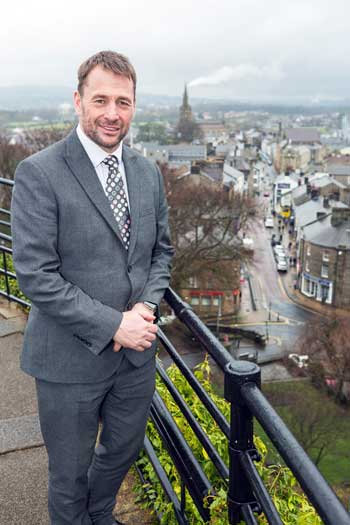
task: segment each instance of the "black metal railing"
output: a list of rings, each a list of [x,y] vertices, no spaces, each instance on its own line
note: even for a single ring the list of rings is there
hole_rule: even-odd
[[[2,285],[0,288],[0,296],[2,296],[13,302],[25,307],[30,307],[30,303],[26,300],[13,293],[12,294],[14,280],[16,282],[16,276],[12,269],[12,238],[10,233],[11,229],[11,214],[10,210],[4,208],[0,208],[0,250],[1,254],[0,271],[0,276],[4,277],[0,280]],[[4,178],[0,178],[0,189],[4,186],[9,187],[11,190],[15,183],[12,180]]]
[[[167,289],[165,300],[178,318],[207,352],[224,374],[224,392],[226,400],[230,403],[230,423],[223,415],[161,328],[158,332],[159,341],[226,438],[229,451],[229,466],[225,463],[165,370],[157,363],[158,375],[201,444],[227,489],[227,511],[230,525],[235,525],[242,521],[248,525],[258,524],[256,514],[264,513],[269,525],[282,525],[282,520],[259,474],[256,464],[260,459],[253,440],[253,420],[256,418],[300,484],[305,493],[326,525],[350,525],[349,515],[335,494],[273,408],[266,399],[260,389],[260,368],[254,363],[234,360],[231,355],[184,301],[173,290]],[[181,480],[181,494],[177,494],[148,437],[145,438],[144,448],[155,473],[159,480],[166,498],[172,503],[176,522],[182,525],[188,525],[192,521],[186,514],[186,492],[190,495],[204,524],[210,520],[210,495],[215,493],[211,479],[207,477],[160,395],[155,392],[150,414],[152,422],[176,468]],[[28,302],[15,296],[12,292],[11,287],[16,277],[14,272],[8,269],[8,257],[12,255],[11,236],[7,233],[0,233],[3,267],[0,272],[6,283],[0,294],[27,307]],[[142,480],[146,481],[142,468],[137,469]],[[0,179],[0,184],[13,185],[11,181]],[[9,229],[10,221],[3,221],[2,226]],[[10,217],[8,210],[0,210],[5,216]]]
[[[225,375],[225,398],[231,405],[230,424],[224,419],[201,386],[163,333],[159,334],[160,341],[174,360],[214,419],[228,438],[229,454],[230,458],[227,478],[227,468],[218,461],[215,450],[206,449],[221,476],[228,479],[228,508],[230,525],[235,525],[242,520],[248,525],[257,523],[255,513],[264,513],[270,525],[281,525],[282,521],[266,488],[258,472],[255,462],[259,461],[259,456],[253,442],[253,417],[257,419],[287,465],[291,470],[324,523],[328,525],[350,525],[350,517],[336,495],[260,390],[260,368],[254,363],[234,360],[231,355],[196,315],[188,304],[183,301],[174,291],[168,289],[164,298],[176,315],[203,346]],[[166,446],[169,452],[173,446],[167,441]],[[187,421],[191,424],[190,420],[183,411]],[[178,405],[181,411],[181,401]],[[196,435],[201,440],[200,433]]]

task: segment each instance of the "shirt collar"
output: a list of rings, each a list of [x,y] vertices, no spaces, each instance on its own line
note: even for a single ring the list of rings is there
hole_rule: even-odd
[[[115,155],[118,160],[120,166],[122,162],[122,146],[123,142],[121,141],[116,150],[108,154],[99,146],[84,133],[79,123],[76,129],[78,137],[90,160],[95,168],[99,166],[108,155]]]

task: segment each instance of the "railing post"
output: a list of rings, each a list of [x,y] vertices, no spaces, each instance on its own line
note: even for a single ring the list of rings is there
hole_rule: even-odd
[[[241,395],[241,386],[248,382],[252,382],[256,384],[260,387],[260,368],[254,363],[242,361],[233,361],[225,367],[225,399],[231,403],[230,439],[229,444],[229,456],[230,460],[229,473],[228,503],[229,519],[230,525],[236,525],[241,521],[242,517],[241,510],[243,505],[249,504],[253,510],[259,512],[260,508],[254,496],[249,482],[241,464],[240,457],[244,452],[250,453],[255,460],[258,456],[253,441],[253,417],[250,411],[246,405]]]
[[[6,290],[8,301],[10,301],[10,288],[8,276],[7,263],[6,255],[5,251],[2,251],[3,255],[3,261],[4,273]]]

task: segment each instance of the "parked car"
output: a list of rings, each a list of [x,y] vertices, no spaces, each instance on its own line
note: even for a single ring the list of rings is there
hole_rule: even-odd
[[[274,247],[274,252],[275,258],[279,257],[280,256],[286,257],[286,255],[284,247],[280,244],[276,244]]]
[[[268,228],[273,228],[274,226],[274,222],[272,217],[266,217],[265,220],[265,227]]]
[[[308,366],[309,356],[307,355],[301,355],[293,353],[292,353],[288,355],[288,358],[292,360],[299,368],[305,368]]]
[[[285,257],[278,257],[276,262],[277,266],[277,270],[283,272],[287,272],[288,269],[288,265],[287,260]]]

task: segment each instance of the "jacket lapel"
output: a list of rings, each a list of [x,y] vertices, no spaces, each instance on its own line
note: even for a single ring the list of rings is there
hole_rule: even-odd
[[[136,245],[139,224],[140,210],[140,195],[141,171],[137,161],[137,157],[129,147],[123,145],[123,161],[126,174],[130,206],[131,227],[130,234],[130,243],[128,253],[128,260],[130,260]]]
[[[118,226],[110,206],[96,172],[77,135],[74,129],[68,136],[66,140],[66,160],[69,167],[76,178],[92,202],[99,211],[109,226],[122,242]]]

